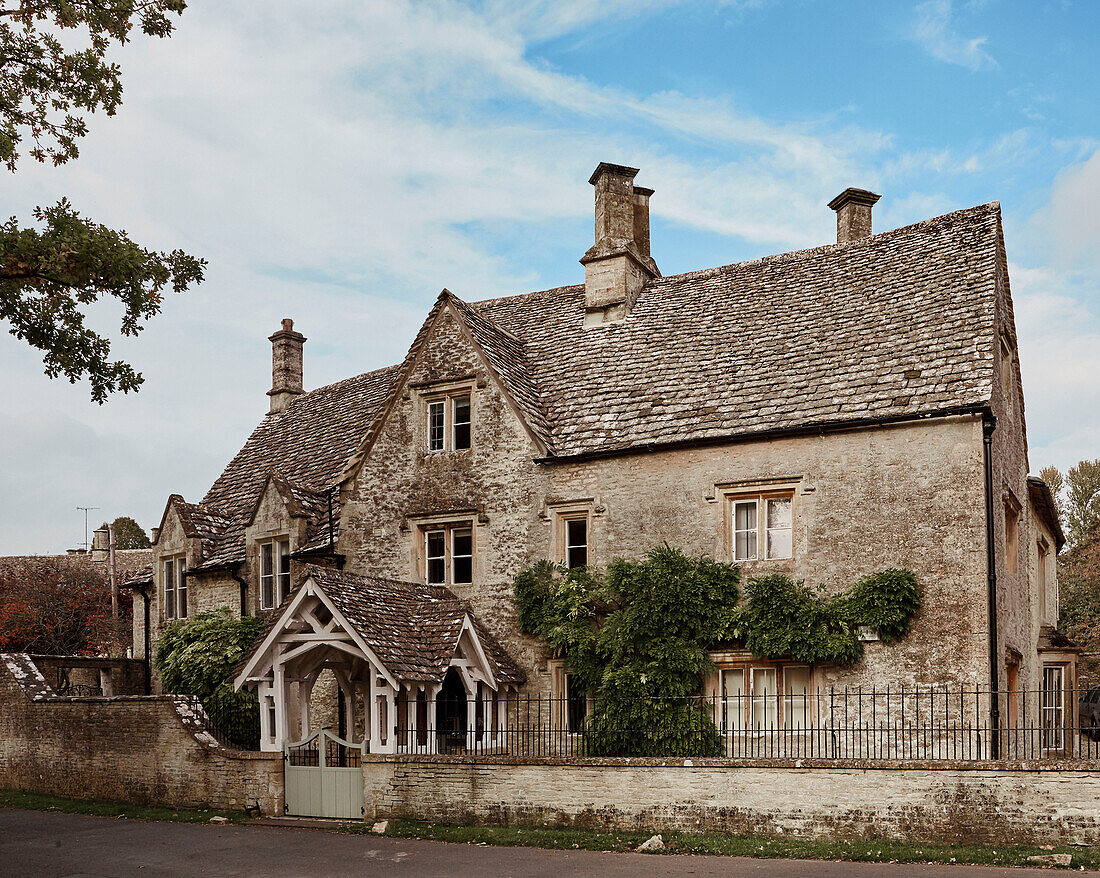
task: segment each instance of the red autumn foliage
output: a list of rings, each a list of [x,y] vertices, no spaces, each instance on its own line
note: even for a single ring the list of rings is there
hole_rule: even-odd
[[[0,568],[0,652],[23,652],[60,655],[95,655],[122,652],[130,642],[131,608],[126,600],[120,601],[120,618],[117,624],[112,620],[110,586],[105,564],[93,564],[85,556],[59,557],[43,556],[3,560],[9,562]]]

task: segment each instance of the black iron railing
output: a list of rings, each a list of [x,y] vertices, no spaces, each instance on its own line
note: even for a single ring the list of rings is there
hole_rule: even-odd
[[[634,756],[894,760],[1100,760],[1100,691],[1055,688],[1003,691],[993,697],[986,688],[947,685],[740,691],[682,699],[623,699],[611,702],[539,695],[465,701],[452,699],[418,710],[398,711],[395,733],[397,753],[502,754],[537,757]]]

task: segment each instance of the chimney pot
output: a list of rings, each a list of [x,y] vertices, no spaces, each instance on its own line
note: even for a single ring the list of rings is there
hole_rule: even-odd
[[[293,330],[293,319],[284,318],[281,324],[282,328],[268,338],[272,343],[272,387],[268,394],[270,398],[270,413],[282,412],[295,397],[303,393],[303,348],[306,338],[300,333]]]
[[[837,213],[837,244],[843,244],[870,236],[872,232],[872,207],[882,196],[864,189],[848,188],[829,202],[828,206]]]

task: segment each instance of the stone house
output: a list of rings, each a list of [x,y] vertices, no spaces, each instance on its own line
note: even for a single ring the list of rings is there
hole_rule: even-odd
[[[638,557],[660,542],[740,563],[745,577],[776,571],[839,591],[866,573],[901,566],[917,573],[924,600],[907,639],[891,644],[867,642],[863,660],[847,669],[759,661],[734,647],[713,653],[718,670],[705,689],[771,695],[822,685],[955,684],[1055,690],[1067,710],[1076,672],[1075,651],[1054,634],[1058,602],[1055,557],[1064,540],[1047,486],[1029,474],[1023,392],[999,204],[982,205],[872,235],[873,192],[849,188],[830,203],[837,216],[837,243],[664,278],[649,249],[649,190],[635,185],[636,169],[603,163],[595,170],[595,243],[582,259],[584,283],[473,303],[443,290],[401,363],[308,392],[303,388],[303,337],[288,319],[274,335],[270,411],[199,504],[171,495],[155,535],[149,625],[153,638],[174,620],[217,605],[269,617],[262,641],[236,680],[261,692],[263,746],[273,750],[310,728],[318,678],[335,676],[341,734],[369,734],[373,749],[394,750],[393,717],[410,733],[441,722],[447,697],[468,699],[463,728],[498,731],[507,723],[506,696],[519,690],[570,696],[568,673],[542,643],[519,633],[511,587],[516,572],[540,558],[575,565]],[[146,620],[140,604],[134,608],[138,653]]]

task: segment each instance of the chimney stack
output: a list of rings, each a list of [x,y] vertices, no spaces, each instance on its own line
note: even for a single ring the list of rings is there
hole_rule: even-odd
[[[872,232],[872,207],[882,196],[866,190],[855,188],[848,188],[827,205],[837,213],[837,244],[843,244],[870,236]]]
[[[293,330],[293,319],[283,318],[281,329],[268,338],[272,343],[272,387],[268,394],[270,398],[270,413],[283,412],[295,397],[303,393],[303,346],[306,339],[302,334]]]
[[[109,528],[106,526],[93,530],[93,537],[90,555],[92,561],[99,562],[106,561],[109,553],[110,540],[109,535]]]
[[[633,180],[639,169],[601,162],[588,181],[595,187],[595,245],[579,260],[585,267],[585,325],[590,326],[623,319],[647,281],[661,276],[650,254],[649,200],[654,190],[634,186]]]

